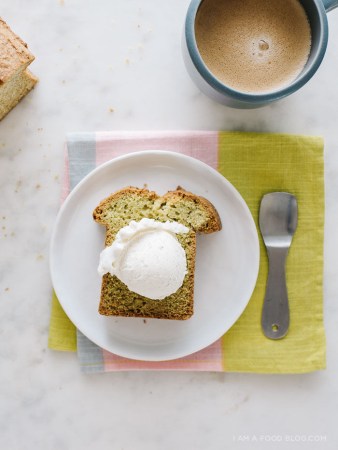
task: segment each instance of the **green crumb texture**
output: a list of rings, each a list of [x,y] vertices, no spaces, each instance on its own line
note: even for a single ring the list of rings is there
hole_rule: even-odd
[[[188,273],[186,275],[182,286],[173,294],[160,301],[147,298],[130,291],[117,277],[107,274],[103,276],[99,309],[101,315],[168,319],[179,320],[185,320],[191,317],[193,313],[194,279],[196,248],[196,233],[212,233],[221,229],[221,223],[218,213],[210,202],[202,197],[197,196],[178,187],[175,191],[171,191],[161,197],[151,190],[127,187],[116,192],[105,199],[96,207],[93,213],[94,220],[106,227],[106,234],[105,245],[108,246],[112,244],[118,231],[123,227],[129,224],[131,220],[139,221],[143,218],[148,218],[163,222],[168,220],[180,222],[191,230],[186,234],[178,234],[177,238],[186,252]]]

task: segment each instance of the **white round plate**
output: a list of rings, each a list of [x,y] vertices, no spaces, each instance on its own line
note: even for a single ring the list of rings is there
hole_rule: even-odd
[[[259,245],[257,231],[249,209],[237,190],[218,172],[196,159],[179,154],[160,150],[128,154],[101,165],[80,182],[67,198],[58,215],[51,242],[50,266],[53,285],[60,302],[69,318],[84,335],[101,347],[118,355],[128,358],[149,361],[169,360],[185,356],[204,348],[218,339],[234,324],[245,308],[254,289],[259,269]],[[113,192],[129,185],[148,188],[162,194],[179,186],[211,201],[218,211],[222,222],[222,231],[211,234],[198,236],[197,243],[195,282],[194,315],[186,321],[113,317],[102,316],[98,313],[101,279],[97,272],[100,251],[104,248],[105,229],[92,220],[92,212],[99,202]]]

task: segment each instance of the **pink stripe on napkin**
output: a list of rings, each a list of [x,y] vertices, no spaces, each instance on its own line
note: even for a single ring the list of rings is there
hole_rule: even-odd
[[[149,150],[164,150],[173,151],[193,157],[202,161],[215,169],[218,167],[218,142],[219,136],[217,132],[210,131],[200,132],[183,132],[178,131],[172,132],[123,132],[102,132],[96,133],[96,165],[99,165],[116,157],[135,152]]]
[[[177,370],[184,371],[223,371],[222,362],[222,351],[221,340],[219,340],[200,351],[185,357],[169,361],[154,362],[140,361],[132,360],[118,356],[107,351],[103,350],[104,367],[105,371],[115,370],[113,371],[138,370],[166,370],[173,371]]]

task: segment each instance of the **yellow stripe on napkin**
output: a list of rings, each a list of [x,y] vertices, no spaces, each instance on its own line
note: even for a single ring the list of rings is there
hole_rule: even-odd
[[[61,351],[77,351],[76,328],[65,313],[62,308],[54,292],[53,291],[51,312],[50,323],[48,345],[49,348]]]
[[[290,330],[285,338],[277,341],[266,339],[261,330],[260,321],[267,274],[267,258],[264,246],[260,235],[261,262],[257,285],[248,306],[239,320],[222,339],[224,371],[230,371],[272,373],[301,373],[325,368],[325,337],[323,323],[323,244],[324,222],[324,179],[323,142],[322,138],[289,135],[223,132],[219,138],[219,170],[239,191],[247,203],[252,213],[258,230],[258,217],[260,200],[264,194],[274,191],[287,191],[297,196],[298,206],[298,225],[287,260],[287,281],[290,309]]]

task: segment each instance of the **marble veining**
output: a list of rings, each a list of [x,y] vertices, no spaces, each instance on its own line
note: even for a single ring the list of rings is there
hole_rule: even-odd
[[[0,448],[11,450],[85,449],[144,450],[190,449],[194,450],[253,449],[334,449],[338,446],[337,417],[338,393],[336,348],[337,344],[338,240],[337,234],[338,164],[338,10],[329,13],[330,39],[326,56],[317,74],[302,90],[285,100],[260,110],[246,111],[231,110],[215,103],[199,92],[186,73],[181,56],[181,36],[185,13],[190,0],[120,0],[95,2],[88,0],[2,0],[1,15],[28,44],[37,59],[30,68],[41,79],[36,87],[0,124],[0,400]],[[300,376],[273,376],[201,373],[121,373],[87,376],[81,374],[74,354],[50,352],[47,348],[51,287],[48,264],[49,240],[59,205],[63,167],[63,144],[67,132],[121,129],[192,129],[264,131],[321,135],[325,138],[326,219],[325,224],[325,318],[327,333],[328,366],[326,371]]]

